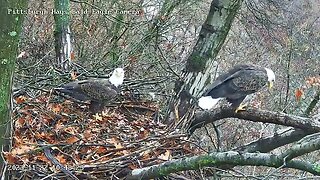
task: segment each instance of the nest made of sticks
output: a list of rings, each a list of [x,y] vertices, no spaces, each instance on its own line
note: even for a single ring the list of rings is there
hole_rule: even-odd
[[[13,144],[11,151],[4,153],[11,175],[11,179],[39,179],[47,177],[52,177],[62,179],[67,178],[66,174],[62,172],[50,158],[48,159],[43,150],[49,147],[54,158],[80,179],[113,179],[124,178],[131,170],[157,164],[171,159],[199,154],[202,150],[196,147],[192,146],[192,142],[186,140],[186,135],[179,133],[158,121],[159,113],[159,108],[152,102],[137,100],[133,101],[123,100],[106,107],[104,111],[93,115],[89,113],[87,105],[75,103],[68,100],[63,100],[48,94],[44,94],[36,98],[29,98],[24,96],[20,96],[15,99],[17,105],[13,114],[14,123]]]

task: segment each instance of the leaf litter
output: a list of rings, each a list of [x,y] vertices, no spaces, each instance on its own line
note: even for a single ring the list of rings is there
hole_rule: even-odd
[[[21,95],[15,99],[17,108],[13,113],[14,120],[13,145],[10,151],[3,154],[7,163],[15,165],[28,165],[28,167],[37,167],[27,171],[21,168],[12,173],[16,179],[40,179],[49,175],[56,176],[62,179],[67,176],[53,166],[55,165],[47,159],[43,151],[44,146],[50,147],[53,155],[61,164],[65,166],[75,175],[84,179],[120,179],[124,178],[130,170],[149,166],[180,157],[185,156],[192,156],[203,152],[200,148],[193,146],[191,142],[186,140],[186,134],[178,134],[176,130],[156,121],[154,117],[158,117],[159,109],[153,102],[143,101],[125,101],[108,106],[100,113],[91,115],[86,105],[71,102],[67,100],[62,101],[49,99],[49,96],[44,94],[36,98],[28,98]]]

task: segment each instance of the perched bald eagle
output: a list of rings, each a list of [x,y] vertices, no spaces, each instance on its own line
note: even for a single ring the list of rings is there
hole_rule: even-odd
[[[271,89],[275,80],[275,76],[274,72],[270,69],[257,66],[253,65],[241,64],[243,65],[237,65],[228,71],[228,72],[221,75],[210,85],[203,95],[199,100],[198,105],[203,109],[212,109],[221,98],[225,98],[236,110],[237,113],[239,110],[243,110],[244,106],[241,105],[241,103],[245,98],[248,95],[256,92],[268,84],[269,89]]]
[[[65,84],[60,87],[55,89],[56,90],[77,100],[85,102],[90,101],[90,110],[94,113],[101,110],[106,102],[110,102],[112,100],[118,95],[119,91],[118,86],[122,84],[124,79],[124,70],[121,68],[116,68],[109,79],[91,79],[79,81],[76,81]]]

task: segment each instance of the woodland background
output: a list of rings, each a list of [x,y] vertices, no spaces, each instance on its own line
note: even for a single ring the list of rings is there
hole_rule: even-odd
[[[20,163],[56,165],[46,158],[38,141],[51,147],[51,153],[63,165],[81,166],[84,171],[69,170],[79,178],[96,179],[138,178],[153,178],[162,176],[169,179],[314,179],[319,178],[319,151],[320,87],[320,45],[320,0],[314,0],[216,1],[174,1],[158,0],[104,1],[82,1],[72,0],[70,4],[70,24],[72,43],[72,50],[69,61],[70,67],[64,69],[57,64],[55,20],[53,14],[25,14],[20,37],[12,85],[12,132],[12,149],[4,152],[3,156],[7,162]],[[188,92],[198,99],[208,83],[213,81],[218,74],[239,63],[250,63],[272,68],[276,75],[274,89],[270,94],[265,91],[259,92],[249,98],[250,106],[249,111],[239,115],[234,114],[226,109],[225,117],[216,116],[225,110],[215,110],[207,116],[193,103],[182,103],[191,101],[180,93],[195,86],[194,80],[198,73],[202,73],[204,80],[198,90]],[[123,86],[123,94],[114,105],[108,106],[105,113],[93,116],[88,113],[86,107],[68,101],[50,90],[74,79],[86,79],[92,77],[107,77],[115,67],[125,67],[125,82]],[[266,153],[284,155],[289,149],[287,156],[308,162],[304,171],[291,164],[272,160],[269,165],[259,162],[267,160],[257,155],[258,159],[250,164],[233,157],[228,161],[228,155],[219,163],[219,153],[244,151],[244,156],[252,157],[247,145],[264,142],[259,148],[278,143],[277,136],[293,140],[268,149]],[[230,7],[234,8],[234,19],[219,20],[219,17],[211,16],[213,23],[232,23],[231,28],[225,28],[227,37],[213,31],[218,36],[202,37],[201,31],[209,20],[211,7]],[[39,178],[68,178],[67,173],[50,168],[31,171],[11,171],[10,177]],[[170,161],[173,168],[137,176],[132,175],[135,170]],[[27,9],[48,12],[55,8],[54,1],[36,1],[30,0]],[[186,160],[187,167],[182,167],[175,159],[205,155],[213,152],[215,159],[205,158],[209,163],[193,162]],[[188,128],[196,118],[206,121],[205,116],[214,119],[205,126],[198,129],[187,139]],[[204,64],[192,55],[201,46],[221,43],[209,53],[198,56],[206,60]],[[311,144],[313,148],[303,151],[296,150],[298,144]],[[93,12],[106,10],[112,12],[103,15]],[[198,43],[201,38],[208,39],[205,44]],[[260,141],[268,138],[268,142]],[[221,18],[224,13],[220,10]]]

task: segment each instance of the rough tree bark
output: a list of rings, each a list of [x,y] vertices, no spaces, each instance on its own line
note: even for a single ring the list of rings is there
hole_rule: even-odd
[[[311,173],[315,175],[320,175],[320,164],[312,164],[306,161],[296,160],[295,158],[300,156],[320,149],[320,115],[317,115],[311,118],[307,118],[269,111],[254,109],[250,109],[236,114],[232,108],[220,108],[212,111],[205,111],[199,112],[195,115],[195,119],[192,128],[196,129],[208,123],[222,119],[232,117],[257,122],[271,123],[294,127],[276,135],[255,141],[246,145],[236,148],[232,151],[222,152],[218,152],[186,158],[177,159],[160,164],[144,168],[134,170],[128,175],[128,179],[146,179],[164,176],[169,174],[187,170],[193,170],[205,167],[219,166],[220,167],[229,168],[235,166],[265,166],[279,168],[292,168],[297,169]],[[293,142],[297,142],[295,144],[285,151],[276,155],[273,153],[265,153],[282,146]]]
[[[213,0],[211,3],[210,10],[205,22],[201,28],[198,40],[192,52],[188,58],[187,63],[183,71],[182,78],[175,84],[176,97],[171,106],[171,109],[169,115],[169,122],[173,123],[178,121],[183,122],[181,127],[186,127],[188,120],[190,120],[192,116],[195,102],[191,97],[199,97],[204,90],[206,85],[216,77],[211,77],[217,66],[215,59],[225,40],[235,16],[243,1],[244,0]]]
[[[307,135],[312,134],[311,132],[307,132],[300,129],[291,128],[287,128],[278,132],[277,133],[267,137],[259,139],[239,147],[233,149],[234,151],[249,152],[260,152],[264,153],[265,152],[269,152],[279,147],[295,142],[299,140]]]
[[[194,119],[188,131],[190,135],[197,129],[202,127],[210,123],[226,118],[234,118],[257,122],[269,123],[281,125],[291,127],[291,128],[284,129],[277,133],[271,136],[259,139],[251,143],[232,149],[236,151],[247,152],[269,152],[277,148],[297,141],[306,136],[311,134],[320,132],[320,114],[314,116],[309,118],[298,116],[277,112],[249,108],[245,111],[239,113],[235,113],[233,109],[229,108],[221,107],[222,108],[217,108],[211,111],[203,111],[195,113]]]
[[[67,71],[69,70],[72,58],[72,46],[71,41],[70,20],[70,1],[68,0],[55,0],[55,8],[53,9],[55,24],[55,43],[56,57],[56,61],[55,66],[59,69],[63,71]]]
[[[21,10],[26,10],[27,6],[27,1],[21,0],[13,0],[9,1],[5,0],[0,0],[0,22],[1,26],[0,31],[0,80],[0,130],[1,134],[0,141],[0,146],[4,148],[3,150],[7,151],[10,147],[11,127],[12,129],[10,118],[10,109],[12,80],[14,69],[14,63],[17,56],[19,37],[21,30],[23,19],[23,13],[21,13]],[[3,160],[4,159],[0,158],[1,171],[0,173],[2,177],[5,177],[4,172],[4,165]]]
[[[311,134],[320,132],[320,114],[314,116],[310,118],[303,117],[277,112],[249,108],[245,111],[236,114],[232,108],[223,108],[218,108],[211,111],[202,111],[195,114],[193,122],[191,124],[189,131],[190,135],[198,128],[210,123],[226,118],[236,118],[255,122],[259,122],[277,124],[285,126],[291,127],[271,136],[263,138],[237,148],[232,149],[236,151],[247,152],[268,152],[281,146],[295,142],[306,136]]]
[[[219,166],[224,165],[255,166],[265,166],[279,168],[292,168],[297,169],[311,173],[315,175],[320,175],[320,166],[316,164],[312,164],[308,162],[299,160],[289,160],[286,162],[284,162],[283,155],[294,156],[294,153],[290,154],[283,154],[277,155],[265,153],[241,153],[233,151],[229,151],[227,152],[217,152],[211,153],[207,155],[201,155],[188,158],[184,158],[170,161],[156,165],[140,169],[133,170],[129,176],[127,176],[127,179],[150,179],[167,175],[171,173],[188,170],[196,170],[205,167]],[[320,140],[316,140],[306,145],[303,150],[308,151],[308,147],[312,146],[320,142]],[[319,149],[319,145],[317,148]]]
[[[287,126],[298,128],[310,133],[320,132],[320,126],[319,119],[318,115],[313,118],[309,118],[292,115],[279,112],[275,112],[257,109],[253,108],[249,108],[245,111],[236,113],[230,108],[220,107],[222,108],[217,108],[211,111],[205,111],[197,112],[193,121],[190,126],[189,133],[192,134],[194,130],[201,127],[206,124],[214,122],[221,119],[228,118],[234,118],[243,119],[255,122],[269,123]]]

